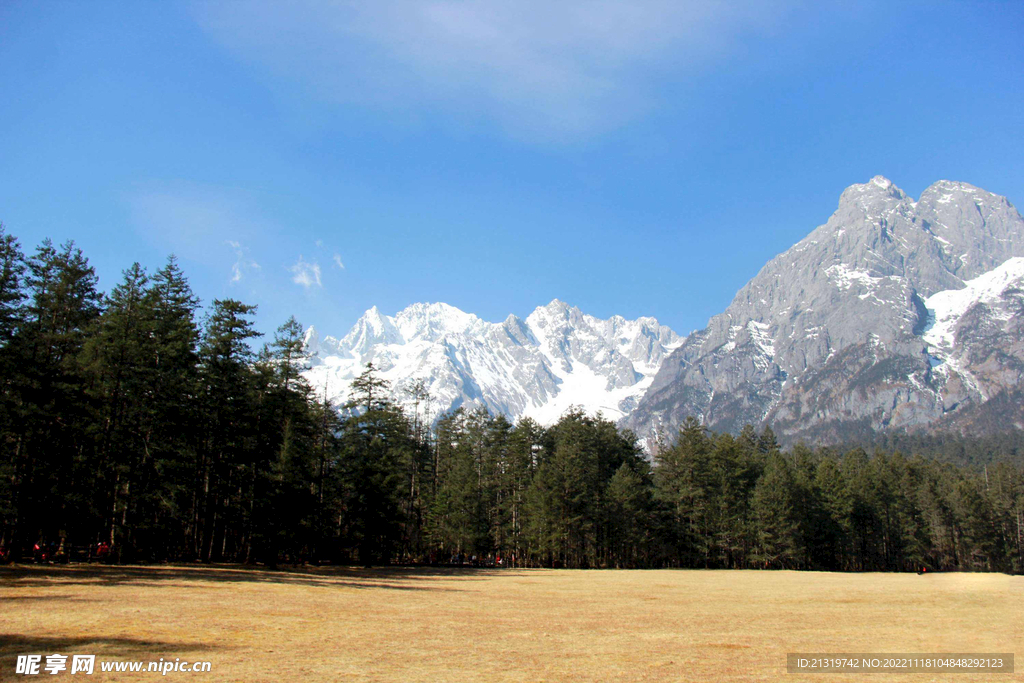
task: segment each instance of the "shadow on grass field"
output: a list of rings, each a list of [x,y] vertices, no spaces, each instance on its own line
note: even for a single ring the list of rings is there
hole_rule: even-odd
[[[5,673],[11,673],[6,669],[12,669],[18,654],[32,653],[41,654],[64,653],[100,653],[111,658],[158,657],[162,654],[205,651],[211,649],[207,645],[195,643],[169,642],[123,637],[101,637],[81,636],[77,637],[55,636],[30,636],[6,633],[0,633],[0,662],[4,665]]]
[[[502,570],[448,567],[390,567],[368,568],[344,567],[319,567],[285,568],[273,570],[258,566],[234,565],[176,565],[130,566],[87,564],[65,565],[18,565],[6,567],[0,566],[0,586],[22,587],[50,585],[55,582],[65,585],[108,585],[174,582],[226,582],[269,583],[287,585],[333,587],[343,586],[362,589],[423,590],[456,590],[436,585],[416,585],[432,578],[458,578],[462,581],[483,579],[497,572],[503,575],[516,570]]]
[[[275,571],[234,566],[144,566],[0,567],[0,680],[12,679],[16,654],[96,654],[99,659],[210,661],[213,671],[200,677],[212,681],[487,681],[823,681],[823,676],[786,674],[786,652],[877,653],[1024,652],[1024,577],[972,574],[839,574],[811,572],[645,570],[531,570],[432,568],[303,568]],[[943,675],[872,676],[873,681],[987,680],[962,674]],[[140,680],[145,674],[96,673],[96,680]],[[827,674],[829,683],[863,680],[863,676]],[[1024,676],[999,674],[988,680],[1024,680]]]

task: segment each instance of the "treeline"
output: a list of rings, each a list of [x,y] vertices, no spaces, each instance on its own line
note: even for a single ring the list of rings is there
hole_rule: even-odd
[[[1010,429],[1000,433],[969,437],[955,433],[909,434],[902,431],[889,431],[876,433],[868,443],[852,444],[848,449],[860,445],[875,451],[913,453],[936,461],[983,471],[986,466],[1000,462],[1008,462],[1018,467],[1024,467],[1024,431],[1017,429]]]
[[[427,398],[419,386],[403,411],[371,366],[355,381],[350,403],[335,407],[313,393],[300,374],[306,362],[300,325],[291,318],[256,352],[255,307],[233,300],[213,300],[205,314],[174,258],[152,275],[135,263],[107,296],[100,293],[95,273],[77,247],[44,242],[29,257],[0,226],[0,550],[7,560],[27,559],[34,546],[108,548],[111,561],[195,560],[208,562],[479,563],[504,566],[777,568],[904,571],[921,569],[1024,570],[1024,472],[1005,462],[980,471],[882,451],[781,450],[771,432],[747,428],[737,436],[709,433],[692,420],[649,462],[633,435],[603,419],[572,410],[547,429],[525,418],[515,424],[486,412],[457,410],[433,422],[419,413]]]

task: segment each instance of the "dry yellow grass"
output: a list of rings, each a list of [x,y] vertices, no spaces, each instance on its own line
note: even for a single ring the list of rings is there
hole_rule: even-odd
[[[118,659],[212,661],[212,674],[168,674],[168,678],[225,681],[658,681],[863,680],[863,676],[786,674],[786,652],[1013,652],[1024,657],[1024,577],[970,574],[918,575],[713,571],[647,571],[344,569],[267,572],[234,567],[71,567],[65,568],[0,568],[0,678],[13,679],[16,654],[91,654]],[[874,675],[868,680],[957,681],[986,680],[969,674]],[[97,674],[85,680],[146,680],[156,674]],[[997,674],[988,680],[1024,680],[1022,675]]]

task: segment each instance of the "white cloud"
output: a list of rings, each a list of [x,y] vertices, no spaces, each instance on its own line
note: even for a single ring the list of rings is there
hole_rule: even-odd
[[[595,134],[622,124],[656,105],[658,86],[669,77],[688,76],[710,61],[726,57],[745,35],[772,29],[800,0],[565,0],[554,3],[538,0],[464,2],[459,0],[376,0],[372,2],[329,2],[302,0],[282,4],[265,0],[250,0],[248,6],[214,1],[196,4],[198,21],[217,40],[242,59],[259,63],[284,81],[299,80],[321,98],[396,111],[439,111],[448,117],[493,119],[512,133],[533,138],[571,138]]]
[[[226,244],[232,248],[236,256],[236,260],[231,269],[232,273],[231,282],[240,282],[248,271],[257,271],[261,269],[258,263],[248,258],[247,254],[248,250],[235,240],[227,240]]]
[[[336,264],[338,268],[344,270],[345,268],[343,261],[338,253],[334,253],[333,258],[334,263]]]
[[[318,262],[306,262],[300,254],[299,260],[289,268],[293,275],[293,282],[302,286],[308,290],[314,286],[318,287],[322,287],[321,278],[321,270]]]

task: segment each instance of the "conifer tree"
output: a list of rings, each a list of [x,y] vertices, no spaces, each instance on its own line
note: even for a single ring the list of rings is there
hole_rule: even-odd
[[[763,473],[753,491],[751,503],[751,510],[754,535],[754,547],[751,557],[757,565],[766,568],[794,568],[800,555],[798,527],[794,509],[794,484],[791,472],[784,458],[777,452],[768,454]]]
[[[203,432],[195,427],[203,422],[198,350],[200,334],[196,318],[200,302],[193,292],[174,255],[151,278],[146,300],[155,353],[152,363],[150,397],[154,418],[148,446],[154,455],[159,473],[155,481],[152,516],[160,528],[153,530],[164,538],[164,554],[175,557],[194,553],[195,522],[197,513],[194,487],[198,479],[198,461]]]
[[[610,522],[608,545],[610,565],[621,567],[634,567],[643,566],[649,559],[652,528],[651,516],[652,508],[651,487],[645,476],[646,472],[638,472],[629,463],[623,462],[607,484],[608,516]]]
[[[0,221],[0,348],[6,347],[16,332],[22,320],[23,314],[25,261],[19,242],[13,235],[7,234],[4,225]]]
[[[711,554],[711,528],[710,521],[711,507],[709,497],[711,485],[711,465],[710,460],[711,442],[704,427],[691,417],[684,422],[676,443],[658,454],[655,481],[658,499],[666,506],[670,515],[672,540],[679,554],[679,561],[686,565],[707,565]]]
[[[747,521],[750,515],[750,499],[760,471],[759,458],[755,458],[753,445],[724,434],[714,439],[710,455],[711,485],[712,496],[709,505],[714,548],[710,554],[718,566],[737,567],[744,565],[751,543]]]
[[[104,311],[83,350],[83,362],[91,376],[90,393],[95,399],[101,431],[98,435],[97,457],[102,465],[98,473],[92,468],[84,468],[83,477],[99,475],[103,478],[95,483],[97,488],[110,491],[104,505],[109,533],[104,535],[121,559],[135,559],[136,540],[134,533],[141,500],[149,495],[148,487],[156,480],[149,443],[155,417],[151,401],[154,361],[156,356],[155,341],[146,299],[148,278],[140,264],[136,263],[123,273],[123,279],[106,298]]]
[[[81,519],[75,512],[80,503],[72,486],[76,465],[87,461],[89,440],[86,433],[92,423],[90,403],[85,394],[86,382],[80,361],[80,355],[88,332],[100,312],[100,299],[95,272],[79,249],[70,240],[58,250],[46,239],[29,260],[26,281],[29,300],[17,332],[9,344],[10,359],[19,369],[10,386],[12,420],[16,422],[12,463],[11,545],[15,555],[28,542],[44,537],[53,538],[70,529]]]
[[[306,353],[302,327],[293,315],[277,329],[270,350],[281,374],[283,386],[286,391],[292,390],[294,382],[301,381],[301,373],[305,368],[305,364],[308,359],[308,354]]]
[[[402,413],[388,398],[389,383],[378,376],[371,362],[352,385],[352,399],[344,406],[350,414],[343,427],[344,465],[347,479],[346,512],[348,537],[355,548],[358,560],[367,566],[389,562],[399,548],[403,520],[401,515],[404,478],[408,459],[415,456],[409,423]]]
[[[250,366],[254,355],[247,342],[260,334],[253,329],[252,316],[257,308],[232,299],[215,300],[207,321],[200,352],[203,416],[205,428],[196,466],[197,489],[193,506],[194,522],[192,529],[193,549],[202,560],[209,561],[223,558],[228,552],[227,515],[237,511],[230,498],[238,489],[239,482],[253,465],[251,459],[255,457],[254,436],[257,432],[253,413],[249,408],[254,402],[254,386]]]
[[[479,474],[467,424],[468,418],[465,411],[460,408],[440,421],[437,428],[437,455],[438,461],[436,487],[430,507],[428,537],[440,554],[441,559],[447,561],[464,559],[483,551],[486,544],[487,527]]]
[[[16,512],[14,487],[19,478],[16,466],[19,438],[15,425],[17,364],[9,346],[25,316],[24,274],[26,266],[19,242],[13,235],[8,234],[0,222],[0,546],[6,547],[11,539]]]
[[[526,507],[526,496],[537,467],[537,454],[541,447],[541,442],[544,430],[533,419],[525,418],[520,420],[508,434],[507,456],[504,466],[503,486],[504,494],[501,502],[506,529],[503,535],[504,542],[499,548],[509,564],[514,565],[523,563],[526,546],[524,532],[527,514]]]
[[[292,317],[277,329],[273,341],[264,349],[256,369],[256,381],[260,388],[260,426],[266,440],[257,445],[256,452],[247,465],[251,474],[248,488],[250,523],[253,535],[260,540],[265,561],[275,565],[279,555],[308,555],[315,544],[317,497],[316,489],[308,484],[314,480],[316,443],[321,436],[311,389],[301,374],[307,359],[301,325]]]

